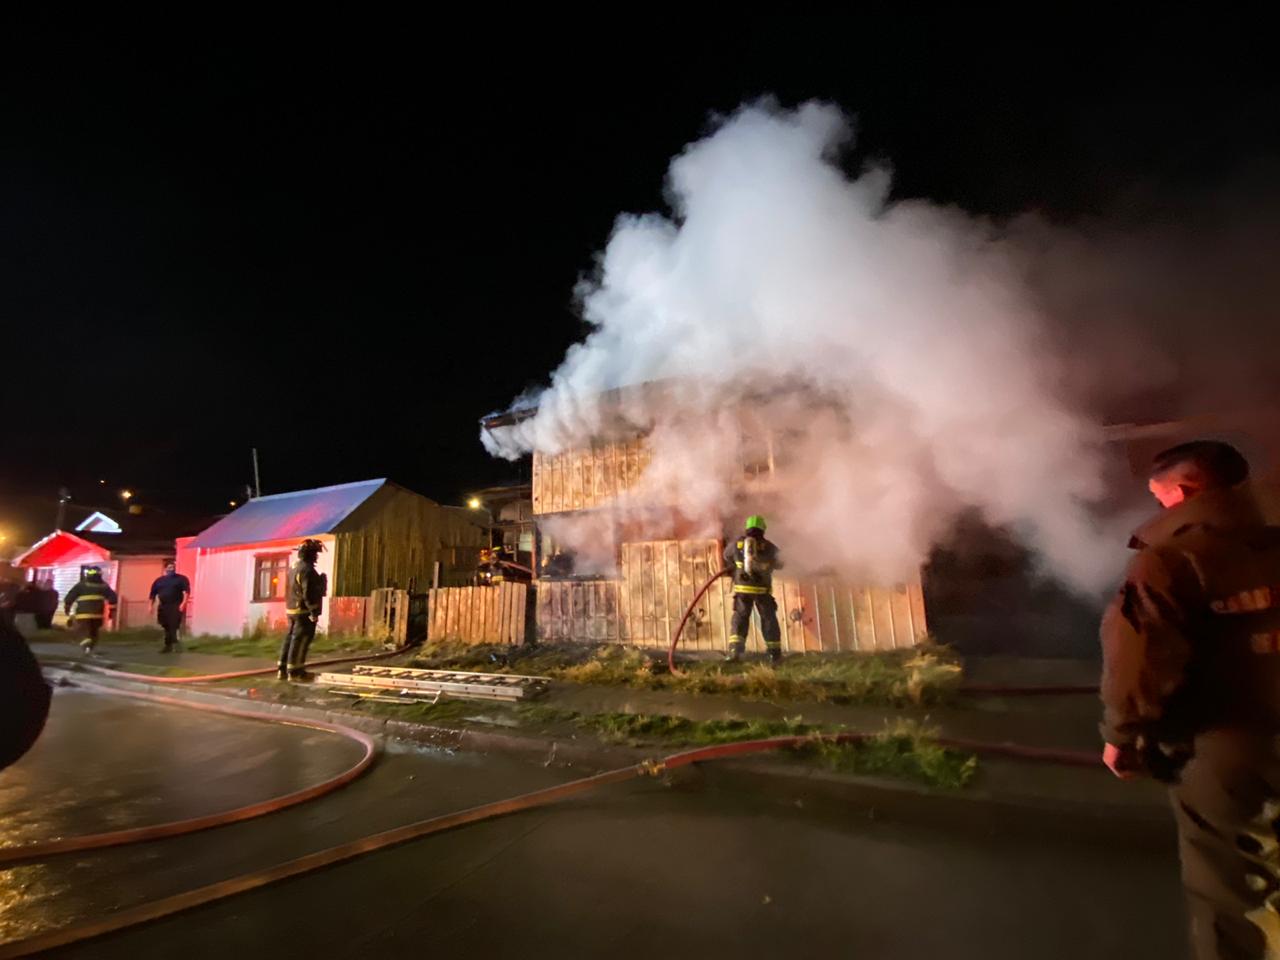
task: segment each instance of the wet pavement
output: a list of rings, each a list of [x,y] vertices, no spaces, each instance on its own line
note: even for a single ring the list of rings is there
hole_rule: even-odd
[[[907,958],[1185,957],[1176,860],[1171,848],[1155,853],[1061,834],[1049,823],[1042,836],[909,826],[870,816],[867,810],[797,796],[784,799],[728,788],[711,772],[680,777],[672,786],[637,781],[562,805],[439,835],[53,954],[60,957],[393,956],[769,956]],[[0,807],[6,839],[134,825],[237,805],[296,788],[351,764],[360,748],[332,735],[139,703],[112,696],[59,690],[45,737],[27,758],[0,774]],[[0,939],[15,938],[270,865],[392,826],[548,785],[588,771],[547,768],[506,757],[393,748],[364,779],[324,799],[268,817],[195,835],[0,869]]]

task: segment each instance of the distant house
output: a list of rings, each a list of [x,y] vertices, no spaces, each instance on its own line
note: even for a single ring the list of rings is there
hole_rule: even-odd
[[[487,543],[487,526],[475,512],[442,505],[384,479],[379,479],[254,498],[195,537],[177,542],[179,566],[193,580],[192,630],[196,634],[237,634],[261,624],[276,628],[284,625],[287,574],[301,540],[313,537],[326,545],[316,567],[328,576],[330,598],[318,627],[328,629],[332,598],[364,597],[381,587],[426,590],[437,576],[442,584],[464,582],[474,569],[479,548]]]
[[[61,599],[80,578],[85,566],[95,565],[101,568],[104,579],[120,595],[120,602],[111,622],[115,628],[141,626],[149,623],[149,592],[153,580],[163,573],[164,564],[174,557],[173,539],[136,535],[127,532],[109,533],[90,528],[74,532],[55,530],[15,559],[14,565],[26,569],[28,579],[51,580]]]

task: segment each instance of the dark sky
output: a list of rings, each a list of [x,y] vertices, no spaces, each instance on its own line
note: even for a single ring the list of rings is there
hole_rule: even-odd
[[[65,483],[79,500],[100,499],[96,481],[133,488],[145,502],[208,512],[239,496],[250,477],[250,447],[260,449],[264,493],[384,475],[452,503],[470,487],[518,476],[520,468],[487,459],[477,440],[477,420],[547,374],[584,329],[572,310],[572,285],[605,242],[617,212],[657,209],[669,157],[707,128],[709,114],[771,92],[787,105],[812,97],[835,100],[859,118],[858,164],[869,156],[892,159],[898,196],[922,196],[1000,218],[1033,208],[1065,221],[1088,214],[1158,216],[1164,199],[1207,188],[1280,153],[1277,80],[1261,30],[1246,23],[1164,22],[1121,37],[1110,25],[1012,24],[1022,35],[969,41],[960,22],[863,18],[681,34],[668,26],[647,36],[610,27],[591,39],[546,23],[309,25],[309,31],[234,29],[227,39],[189,31],[154,42],[138,31],[5,32],[0,51],[0,311],[6,422],[0,494],[48,493]]]

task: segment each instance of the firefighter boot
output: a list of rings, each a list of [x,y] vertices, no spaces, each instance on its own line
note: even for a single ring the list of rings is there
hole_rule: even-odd
[[[292,630],[286,636],[283,642],[279,655],[277,666],[277,677],[280,681],[289,679],[288,664],[288,659]]]
[[[782,662],[783,658],[782,652],[780,646],[768,646],[768,655],[770,666],[777,666]]]
[[[727,652],[724,658],[724,662],[729,663],[734,663],[739,662],[744,650],[745,644],[741,639],[731,637]]]

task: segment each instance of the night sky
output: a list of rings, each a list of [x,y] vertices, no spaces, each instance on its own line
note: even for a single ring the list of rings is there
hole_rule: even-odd
[[[709,115],[771,92],[786,104],[830,98],[858,117],[859,146],[848,162],[891,158],[899,197],[921,196],[1000,219],[1031,208],[1064,222],[1090,215],[1158,217],[1166,202],[1280,157],[1280,88],[1260,28],[1167,20],[1121,36],[1110,24],[1005,24],[1022,34],[967,41],[966,23],[870,18],[707,32],[605,30],[591,39],[580,24],[319,24],[300,29],[237,29],[220,38],[189,30],[156,42],[137,31],[5,32],[0,137],[0,289],[6,410],[0,495],[53,494],[63,483],[83,502],[127,486],[145,503],[208,514],[243,496],[254,445],[260,450],[264,494],[384,475],[445,502],[528,469],[488,459],[477,440],[477,420],[545,377],[583,330],[571,293],[620,212],[658,209],[668,158],[707,129]]]

